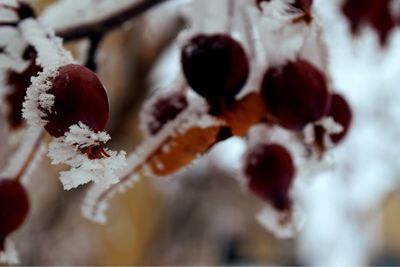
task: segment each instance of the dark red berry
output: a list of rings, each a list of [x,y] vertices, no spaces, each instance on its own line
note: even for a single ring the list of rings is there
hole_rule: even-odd
[[[0,251],[4,251],[4,246],[5,240],[8,235],[14,231],[19,228],[24,221],[28,213],[29,209],[29,201],[27,193],[23,186],[17,180],[1,179],[0,182]]]
[[[360,31],[361,27],[365,25],[369,25],[375,29],[379,35],[380,40],[381,44],[385,44],[389,35],[390,31],[395,27],[398,19],[393,14],[390,9],[391,4],[392,0],[346,0],[343,4],[342,11],[349,21],[352,33],[356,34]]]
[[[178,114],[188,106],[188,102],[184,93],[180,91],[177,91],[160,97],[156,99],[156,100],[152,105],[149,111],[150,113],[150,120],[147,126],[150,134],[154,135],[158,133],[166,123],[175,119]]]
[[[289,195],[289,191],[295,175],[295,168],[290,153],[283,146],[276,144],[266,144],[264,145],[258,146],[251,150],[245,158],[244,172],[248,181],[248,185],[251,191],[261,198],[273,204],[273,206],[279,210],[286,210],[290,208],[291,204],[291,200]]]
[[[181,60],[184,74],[189,85],[199,94],[208,100],[212,107],[218,109],[220,104],[229,104],[244,86],[249,74],[249,64],[245,53],[242,47],[239,43],[229,36],[224,34],[217,34],[213,35],[198,35],[190,40],[183,46],[181,54]]]
[[[48,92],[55,96],[54,103],[52,110],[45,119],[49,121],[44,128],[54,137],[60,137],[68,130],[70,126],[81,122],[88,126],[95,131],[99,131],[103,130],[107,122],[109,114],[109,109],[107,95],[105,89],[95,73],[83,66],[74,64],[71,64],[60,67],[58,76],[52,82],[52,87]]]
[[[7,111],[6,117],[11,129],[16,129],[20,127],[23,123],[22,110],[24,99],[27,89],[31,84],[30,80],[32,76],[35,76],[42,70],[40,66],[36,65],[35,61],[33,58],[30,63],[26,69],[22,72],[16,72],[10,69],[7,74],[7,83],[9,87],[9,90],[5,97],[5,100],[8,104],[9,109]]]
[[[308,62],[301,59],[299,59],[293,62],[289,62],[280,67],[272,67],[268,69],[264,76],[261,91],[262,97],[266,106],[269,118],[273,121],[288,129],[295,130],[301,130],[306,124],[318,120],[327,114],[330,102],[330,95],[327,88],[327,83],[324,74]]]
[[[331,100],[331,104],[330,109],[327,116],[329,116],[333,117],[334,121],[341,125],[343,127],[343,131],[337,134],[334,134],[330,135],[331,139],[333,143],[339,143],[346,135],[348,131],[351,124],[352,118],[352,112],[350,107],[346,100],[340,95],[338,94],[333,94]]]

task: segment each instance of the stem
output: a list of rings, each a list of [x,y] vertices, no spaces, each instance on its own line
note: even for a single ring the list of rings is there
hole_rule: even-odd
[[[101,36],[113,30],[118,27],[125,22],[140,15],[161,3],[165,2],[170,0],[144,0],[138,3],[134,3],[127,7],[113,13],[103,19],[100,19],[95,21],[84,23],[57,31],[56,35],[64,39],[65,42],[71,41],[87,37],[96,36]]]
[[[21,179],[29,168],[31,163],[39,148],[42,142],[43,137],[45,136],[45,132],[42,130],[40,134],[38,136],[36,140],[34,146],[33,144],[32,149],[27,156],[20,170],[16,176],[15,175],[15,180],[20,181]]]
[[[92,35],[94,36],[90,37],[90,45],[87,58],[85,65],[88,68],[94,72],[96,71],[97,67],[96,60],[95,55],[96,57],[96,52],[98,48],[103,37],[103,35]]]
[[[6,26],[15,27],[17,26],[18,22],[0,22],[0,27]]]

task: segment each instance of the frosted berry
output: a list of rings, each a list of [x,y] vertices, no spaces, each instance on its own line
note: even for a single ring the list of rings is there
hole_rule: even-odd
[[[27,193],[23,186],[17,180],[1,179],[0,182],[0,251],[4,251],[5,240],[8,235],[14,231],[19,228],[24,221],[28,213],[29,209],[29,201]]]
[[[224,34],[216,34],[214,35],[198,35],[191,39],[183,46],[181,54],[181,59],[183,71],[188,83],[192,88],[196,92],[208,100],[214,110],[218,111],[221,105],[226,105],[233,101],[234,97],[243,87],[249,75],[249,66],[247,58],[243,48],[239,43],[229,36]]]
[[[149,109],[150,115],[150,120],[147,126],[150,134],[154,135],[158,133],[166,123],[175,119],[178,114],[188,106],[188,102],[184,93],[180,91],[176,91],[171,94],[168,94],[164,96],[159,97],[152,105],[150,111]]]
[[[95,131],[99,131],[103,130],[107,122],[109,114],[109,109],[107,95],[105,89],[95,73],[83,66],[74,64],[70,64],[62,67],[58,70],[59,74],[52,82],[52,88],[47,92],[55,96],[54,103],[51,111],[45,119],[49,121],[44,128],[53,136],[58,137],[63,136],[70,126],[81,122],[88,126]]]
[[[254,148],[246,155],[245,159],[244,172],[248,181],[248,185],[251,191],[261,198],[271,203],[277,210],[286,210],[290,208],[291,204],[291,200],[289,195],[289,191],[295,175],[295,168],[290,153],[283,146],[276,144],[265,144]]]
[[[9,90],[5,96],[5,100],[8,105],[8,109],[6,115],[8,123],[12,129],[16,129],[20,127],[23,123],[22,110],[24,99],[27,89],[31,84],[30,80],[32,76],[36,76],[41,70],[41,67],[37,65],[33,58],[30,63],[26,69],[21,72],[17,72],[10,69],[7,73],[7,82]]]
[[[331,100],[331,104],[330,109],[327,116],[331,116],[334,120],[336,122],[342,126],[343,127],[343,131],[337,134],[334,134],[330,135],[330,137],[333,143],[339,143],[346,135],[348,131],[351,124],[352,118],[352,112],[350,107],[346,100],[340,95],[338,94],[333,94]]]
[[[364,25],[368,24],[377,31],[381,44],[385,44],[388,38],[390,31],[395,27],[398,22],[398,18],[396,18],[391,10],[392,0],[347,0],[343,2],[342,11],[349,21],[352,33],[357,34]]]
[[[326,80],[324,74],[308,62],[301,59],[299,59],[293,62],[289,62],[280,67],[271,67],[266,72],[262,83],[261,94],[267,109],[268,116],[273,122],[277,123],[286,128],[292,130],[301,130],[308,123],[318,120],[328,113],[330,101],[330,95],[327,88]]]

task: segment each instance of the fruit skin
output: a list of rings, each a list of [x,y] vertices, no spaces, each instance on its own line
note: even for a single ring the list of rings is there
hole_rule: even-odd
[[[245,84],[249,74],[249,65],[247,57],[241,45],[231,37],[225,34],[206,35],[200,34],[191,39],[183,46],[181,54],[181,60],[183,71],[189,85],[200,95],[207,99],[207,100],[216,111],[223,105],[230,104]]]
[[[327,114],[330,102],[330,95],[327,86],[326,78],[322,72],[305,60],[298,59],[293,62],[287,62],[284,66],[278,67],[272,67],[267,70],[264,76],[261,90],[261,94],[267,109],[267,115],[271,121],[275,122],[288,129],[298,131],[302,130],[305,125],[318,120]]]
[[[21,226],[27,216],[29,209],[29,201],[28,196],[26,191],[19,181],[15,180],[5,179],[1,179],[0,182],[0,251],[4,251],[5,239],[6,237]]]
[[[252,192],[261,198],[271,203],[277,210],[289,210],[291,205],[291,200],[289,195],[289,191],[295,175],[295,168],[290,153],[283,146],[276,144],[263,144],[252,149],[245,157],[244,173],[248,181],[248,186]]]
[[[49,122],[44,126],[50,135],[56,137],[63,136],[70,126],[81,122],[88,126],[95,131],[99,131],[103,130],[107,122],[109,114],[109,106],[106,92],[102,84],[95,73],[83,66],[74,64],[71,64],[60,67],[58,76],[52,82],[52,88],[47,92],[55,96],[54,105],[51,111],[45,119]]]
[[[23,104],[27,89],[30,86],[31,82],[30,80],[32,76],[36,76],[42,69],[41,67],[37,65],[34,59],[32,59],[29,65],[24,71],[20,73],[10,70],[7,73],[7,83],[10,89],[8,93],[5,97],[5,99],[8,104],[9,108],[7,116],[7,120],[9,124],[11,129],[16,129],[22,126],[23,122],[22,111]]]
[[[172,93],[165,96],[162,96],[156,100],[153,104],[151,108],[150,113],[152,119],[147,126],[149,131],[151,135],[157,134],[167,122],[171,121],[176,118],[179,113],[188,106],[188,103],[185,94],[182,92],[178,91]]]

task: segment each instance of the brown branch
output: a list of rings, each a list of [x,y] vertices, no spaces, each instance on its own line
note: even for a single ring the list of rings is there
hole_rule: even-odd
[[[117,11],[102,19],[85,23],[84,23],[57,31],[56,35],[64,39],[64,42],[66,42],[88,37],[95,36],[101,36],[111,31],[120,26],[125,22],[138,16],[149,10],[154,7],[169,0],[144,0],[138,3],[135,3],[121,10]]]

